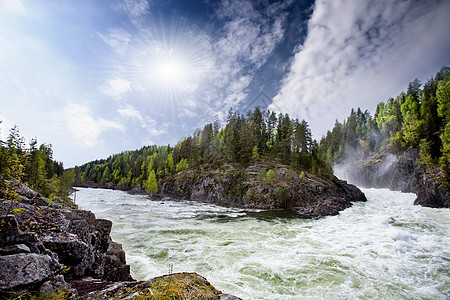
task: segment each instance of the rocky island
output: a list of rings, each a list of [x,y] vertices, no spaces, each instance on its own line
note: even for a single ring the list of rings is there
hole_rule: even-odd
[[[337,214],[342,210],[349,207],[356,201],[366,201],[365,195],[355,186],[334,177],[326,178],[304,171],[295,171],[283,165],[272,165],[258,164],[242,169],[235,165],[227,164],[222,170],[205,170],[199,173],[188,171],[178,173],[161,184],[161,188],[157,195],[161,197],[169,197],[173,199],[189,199],[231,207],[267,210],[289,210],[295,212],[304,217],[318,217]]]

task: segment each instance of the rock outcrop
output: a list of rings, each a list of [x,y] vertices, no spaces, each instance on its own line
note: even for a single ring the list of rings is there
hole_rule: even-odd
[[[212,203],[225,206],[269,210],[292,210],[304,216],[314,217],[332,215],[336,215],[342,210],[351,206],[353,201],[366,201],[365,195],[356,187],[336,178],[328,179],[306,172],[293,171],[282,165],[276,165],[270,168],[266,165],[259,165],[251,166],[245,169],[240,169],[234,165],[226,165],[223,171],[213,170],[204,170],[200,172],[186,171],[178,173],[164,182],[159,193],[161,197],[171,197],[177,199],[186,199]]]
[[[203,277],[196,273],[175,273],[154,278],[148,281],[109,283],[99,283],[83,281],[79,281],[72,283],[80,290],[80,299],[172,299],[194,299],[217,300],[239,300],[240,298],[227,294],[225,294],[215,288]],[[94,290],[90,290],[93,286],[97,285]]]
[[[13,191],[12,200],[0,200],[0,292],[3,296],[20,291],[38,291],[46,293],[52,293],[59,289],[66,289],[69,293],[65,296],[76,295],[76,290],[72,289],[68,282],[86,277],[109,281],[132,281],[129,267],[125,261],[125,255],[120,244],[113,242],[109,236],[112,224],[109,220],[96,219],[94,214],[88,211],[51,206],[46,199],[18,181],[14,180],[6,183],[8,191],[2,190],[2,194]]]

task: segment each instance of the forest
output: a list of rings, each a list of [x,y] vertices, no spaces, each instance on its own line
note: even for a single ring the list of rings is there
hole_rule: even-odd
[[[332,165],[343,160],[347,153],[359,153],[363,159],[379,151],[399,153],[411,148],[421,149],[418,163],[425,168],[441,168],[444,173],[444,185],[450,187],[450,67],[443,67],[436,75],[423,84],[417,79],[410,82],[406,91],[377,105],[374,117],[366,110],[352,109],[347,119],[342,123],[337,120],[332,130],[328,131],[318,144],[313,138],[309,126],[305,120],[291,119],[288,114],[277,114],[268,110],[264,112],[258,107],[244,114],[230,109],[225,126],[221,126],[217,117],[201,129],[197,129],[192,136],[186,137],[173,146],[145,146],[138,150],[124,152],[112,155],[106,159],[98,160],[64,171],[63,163],[54,161],[51,143],[38,145],[37,139],[32,139],[27,145],[16,126],[12,127],[6,141],[0,141],[0,174],[4,179],[17,178],[47,197],[66,196],[69,185],[107,185],[126,190],[137,188],[143,189],[148,193],[155,193],[164,179],[179,172],[190,170],[218,169],[225,164],[234,164],[243,168],[255,163],[274,162],[285,165],[296,170],[303,170],[327,177],[332,177]]]
[[[160,181],[167,176],[186,170],[216,169],[225,164],[231,163],[244,167],[256,162],[273,161],[298,169],[306,170],[324,176],[332,176],[331,166],[319,157],[319,144],[312,138],[309,126],[305,120],[291,119],[288,114],[277,114],[271,111],[263,112],[258,107],[244,115],[230,109],[225,127],[221,127],[217,116],[212,123],[206,124],[202,130],[196,130],[192,136],[183,139],[174,146],[147,146],[135,151],[127,151],[113,155],[103,160],[99,160],[75,167],[75,184],[105,184],[110,183],[121,189],[143,188],[149,193],[157,192]]]
[[[319,147],[321,155],[328,163],[332,164],[342,161],[348,153],[359,153],[363,159],[374,153],[382,151],[394,153],[400,153],[412,148],[417,148],[421,151],[417,162],[426,170],[430,168],[441,168],[444,173],[444,184],[448,190],[450,186],[450,175],[449,171],[450,159],[450,68],[445,66],[433,77],[423,84],[416,77],[408,86],[406,93],[402,92],[395,98],[390,98],[378,104],[373,118],[367,110],[363,112],[359,107],[356,111],[352,109],[350,115],[343,123],[336,121],[333,129],[326,134],[322,139]]]
[[[9,134],[6,141],[0,140],[0,178],[5,180],[16,179],[24,183],[41,194],[45,197],[54,202],[59,202],[60,198],[69,196],[69,187],[72,185],[74,177],[74,170],[69,170],[65,171],[62,162],[53,161],[53,152],[51,144],[43,144],[39,145],[36,138],[31,139],[27,145],[18,128],[15,124],[10,130]],[[4,185],[0,191],[5,190],[8,194],[8,189]],[[4,181],[0,179],[0,184],[5,185]],[[8,195],[1,195],[10,198]]]

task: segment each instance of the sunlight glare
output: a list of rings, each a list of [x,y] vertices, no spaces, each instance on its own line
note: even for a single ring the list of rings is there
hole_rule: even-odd
[[[160,62],[157,66],[157,70],[156,74],[160,76],[160,80],[165,81],[163,82],[170,83],[175,85],[182,84],[185,78],[187,72],[186,68],[187,69],[186,65],[181,62],[176,60],[166,61]]]

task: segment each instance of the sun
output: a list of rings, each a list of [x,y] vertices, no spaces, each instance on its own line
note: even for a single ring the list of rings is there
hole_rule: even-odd
[[[180,60],[176,59],[170,59],[172,60],[167,60],[156,63],[156,69],[155,75],[159,76],[159,80],[166,84],[175,85],[181,85],[187,79],[186,74],[187,76],[187,65]]]
[[[188,86],[192,85],[193,76],[188,75],[193,73],[194,67],[185,56],[175,51],[165,49],[160,52],[154,53],[148,62],[146,70],[148,81],[153,88],[160,89],[167,91],[176,91],[180,92],[186,90]]]

